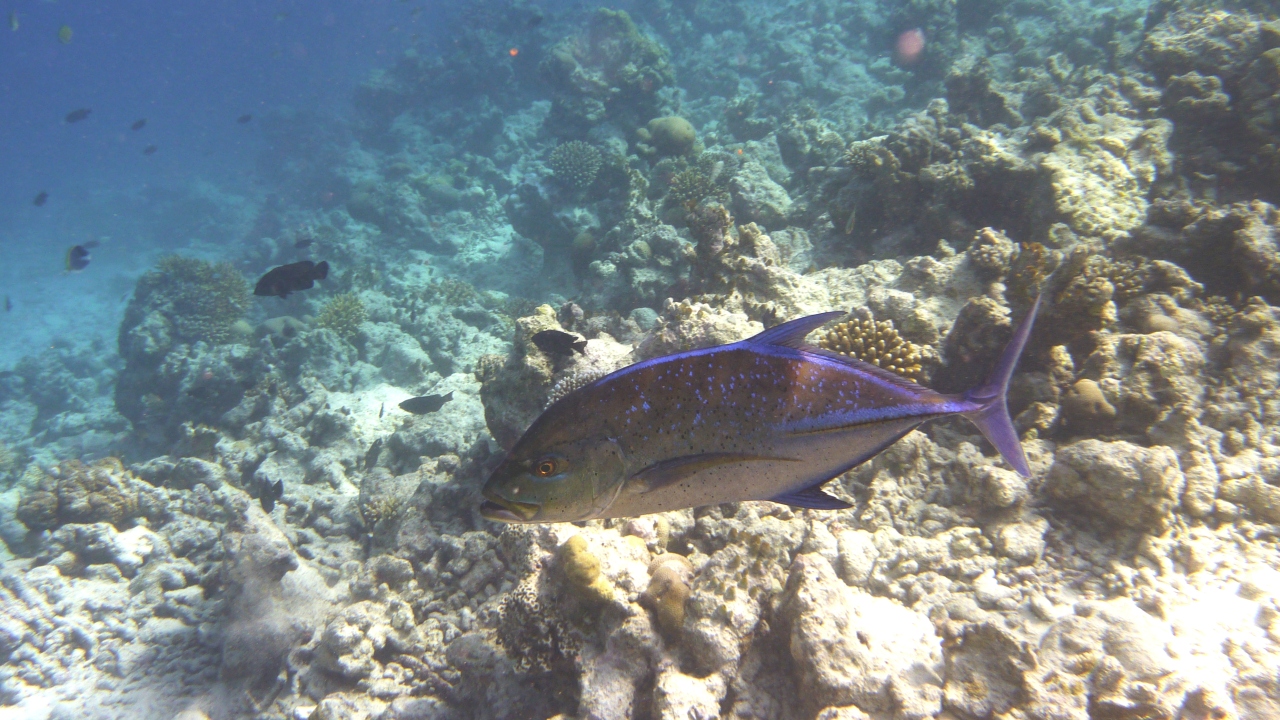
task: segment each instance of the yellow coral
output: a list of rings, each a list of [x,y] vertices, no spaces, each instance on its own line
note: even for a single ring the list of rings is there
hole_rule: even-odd
[[[871,317],[853,319],[837,325],[823,335],[817,346],[824,349],[855,358],[915,381],[921,381],[924,377],[923,361],[927,359],[928,351],[900,337],[891,320],[876,321]]]
[[[600,558],[591,552],[585,537],[576,534],[562,545],[558,553],[559,566],[572,592],[582,599],[590,603],[600,603],[612,600],[614,593],[614,586],[601,572]]]
[[[642,602],[653,609],[659,628],[669,636],[679,633],[683,625],[685,616],[685,604],[690,594],[690,583],[693,576],[693,566],[684,556],[673,553],[665,553],[660,555],[649,565],[650,583],[641,597]]]
[[[345,340],[350,341],[358,334],[361,325],[367,318],[367,312],[363,303],[357,295],[349,292],[334,297],[325,304],[318,314],[315,320],[315,326],[322,328],[327,328],[333,331]]]

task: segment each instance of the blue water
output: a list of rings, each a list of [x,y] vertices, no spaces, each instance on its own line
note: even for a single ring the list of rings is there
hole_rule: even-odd
[[[220,213],[228,201],[250,208],[272,189],[257,173],[257,158],[271,147],[262,126],[272,113],[298,109],[329,123],[340,124],[350,111],[352,88],[374,68],[390,65],[408,46],[431,47],[445,30],[447,4],[380,0],[358,3],[230,0],[216,3],[166,3],[20,2],[4,8],[17,13],[19,29],[0,32],[0,168],[0,294],[9,295],[15,308],[0,318],[7,339],[0,347],[0,367],[60,334],[73,340],[112,335],[113,318],[136,276],[160,254],[187,248],[199,240],[208,255],[239,240]],[[69,245],[100,239],[89,271],[67,276],[62,261]],[[197,184],[218,203],[175,207],[172,202]],[[68,125],[63,118],[78,107],[93,110],[85,121]],[[63,45],[57,36],[63,24],[73,30],[71,41]],[[44,207],[33,207],[32,200],[41,190],[49,194]],[[145,117],[147,126],[135,133],[130,124]],[[255,117],[246,124],[235,122],[246,113]],[[142,154],[147,145],[157,146],[154,155]]]

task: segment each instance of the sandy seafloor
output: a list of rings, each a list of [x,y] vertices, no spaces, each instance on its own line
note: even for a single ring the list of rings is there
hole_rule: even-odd
[[[2,267],[0,282],[18,304],[0,322],[0,718],[624,719],[1280,718],[1280,308],[1280,57],[1280,23],[1273,3],[755,2],[652,0],[614,9],[478,1],[459,14],[450,51],[407,51],[359,83],[342,122],[267,108],[259,119],[274,129],[255,194],[207,180],[175,184],[140,222],[186,237],[175,260],[164,243],[114,257],[104,236],[94,279]],[[740,339],[802,314],[849,309],[856,322],[810,340],[901,370],[940,390],[960,391],[978,382],[1037,293],[1045,300],[1009,400],[1034,472],[1022,479],[961,419],[928,424],[827,487],[854,508],[819,512],[764,502],[733,503],[623,520],[506,527],[478,517],[482,481],[551,398],[629,362]],[[285,300],[247,295],[263,271],[300,258],[329,261],[330,278]],[[586,353],[551,357],[529,339],[547,328],[587,337]],[[397,408],[409,396],[454,393],[439,412],[415,416]],[[259,496],[279,481],[284,495],[269,513]]]

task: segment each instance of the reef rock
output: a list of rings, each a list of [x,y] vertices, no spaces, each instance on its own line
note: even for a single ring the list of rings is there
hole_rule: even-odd
[[[943,661],[941,643],[929,619],[890,600],[855,590],[842,583],[826,559],[816,554],[801,554],[794,560],[780,614],[791,625],[790,646],[805,697],[818,706],[855,705],[869,713],[893,713],[894,718],[916,720],[937,715],[941,705]]]
[[[1088,439],[1058,449],[1043,490],[1050,497],[1070,504],[1116,526],[1154,533],[1162,532],[1169,522],[1171,514],[1179,502],[1185,485],[1185,479],[1179,466],[1177,454],[1170,448],[1162,446],[1144,448],[1125,441],[1108,442]]]

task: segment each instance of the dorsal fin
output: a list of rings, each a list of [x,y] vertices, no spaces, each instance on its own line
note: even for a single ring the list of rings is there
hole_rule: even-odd
[[[848,314],[844,312],[836,311],[807,316],[792,320],[764,331],[746,340],[749,343],[780,346],[798,349],[807,349],[804,342],[805,337],[817,328]]]

